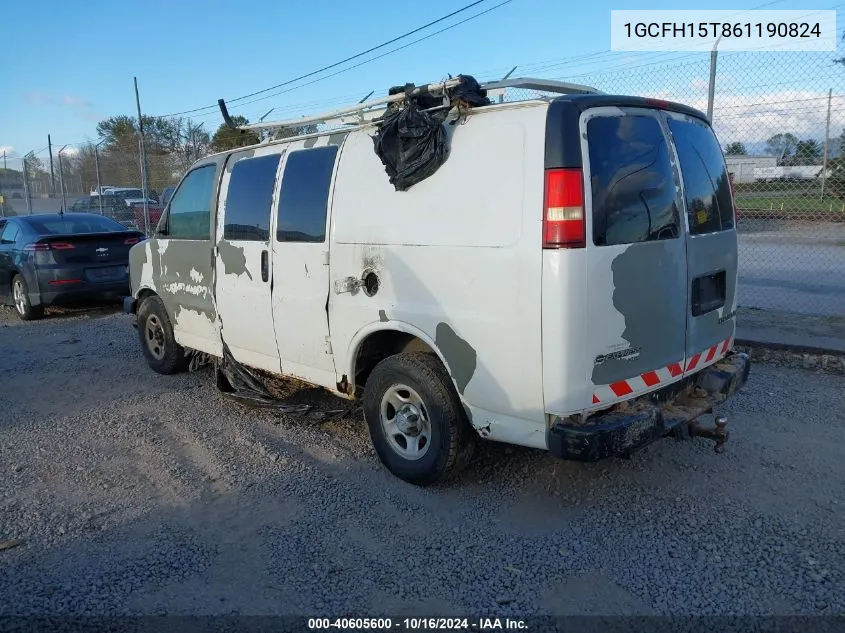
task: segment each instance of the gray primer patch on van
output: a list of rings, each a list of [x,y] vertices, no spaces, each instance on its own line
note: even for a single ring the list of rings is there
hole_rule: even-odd
[[[251,281],[252,277],[246,266],[246,259],[243,248],[235,246],[225,240],[221,240],[217,245],[219,257],[224,267],[224,274],[240,275],[246,274]]]
[[[386,314],[385,310],[381,309],[378,313],[380,322],[388,322],[389,320]]]
[[[313,148],[319,138],[317,137],[313,137],[306,139],[304,142],[304,147],[307,149]]]
[[[334,133],[329,135],[328,140],[328,145],[333,146],[331,145],[340,146],[348,134],[349,133]]]
[[[476,369],[477,355],[473,347],[466,341],[458,336],[451,326],[444,322],[439,322],[436,329],[435,343],[444,356],[461,395],[473,376]]]
[[[632,350],[642,350],[642,353],[620,358],[609,358],[593,366],[592,383],[599,385],[610,384],[619,380],[627,379],[658,368],[663,360],[670,362],[680,360],[683,354],[683,343],[678,348],[678,337],[671,337],[668,333],[685,331],[686,318],[685,301],[678,296],[676,278],[678,270],[684,268],[683,251],[671,252],[664,241],[637,244],[628,248],[614,259],[611,265],[613,280],[613,305],[624,318],[626,325],[621,337],[629,343]],[[671,309],[656,309],[656,306],[671,306]]]
[[[143,269],[148,263],[147,249],[150,248],[148,241],[143,241],[131,248],[129,253],[130,267],[130,291],[135,294],[140,287],[141,278]]]
[[[212,264],[210,259],[211,243],[204,241],[187,241],[176,245],[172,244],[165,250],[159,253],[160,265],[158,272],[154,264],[154,273],[158,292],[175,321],[178,322],[180,314],[184,309],[203,315],[212,322],[216,320],[216,312],[212,296]],[[195,271],[196,278],[192,275]]]

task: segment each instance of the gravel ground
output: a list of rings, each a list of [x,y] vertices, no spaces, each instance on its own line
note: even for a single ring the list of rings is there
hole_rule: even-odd
[[[0,615],[65,614],[287,614],[344,616],[493,614],[500,617],[545,614],[839,614],[845,612],[845,471],[842,467],[845,377],[765,364],[754,365],[748,387],[724,408],[733,433],[722,456],[705,440],[658,442],[632,458],[588,465],[560,462],[541,452],[484,443],[463,480],[446,487],[420,489],[396,479],[379,466],[360,418],[325,422],[246,409],[219,396],[209,369],[173,377],[158,376],[146,367],[128,317],[112,310],[52,313],[43,322],[19,323],[9,309],[0,309],[0,540],[21,539],[23,544],[0,552]],[[304,389],[295,396],[305,403],[326,397]]]

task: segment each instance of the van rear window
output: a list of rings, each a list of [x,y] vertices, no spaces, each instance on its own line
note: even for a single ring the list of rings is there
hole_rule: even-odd
[[[624,116],[600,116],[589,119],[587,129],[593,213],[593,241],[598,246],[634,243],[676,238],[681,234],[674,178],[665,136],[657,118],[647,115],[628,115]]]
[[[721,148],[712,130],[703,122],[670,118],[669,125],[678,154],[685,192],[685,199],[691,234],[701,234],[731,229],[734,225],[733,205],[730,190],[730,184]]]

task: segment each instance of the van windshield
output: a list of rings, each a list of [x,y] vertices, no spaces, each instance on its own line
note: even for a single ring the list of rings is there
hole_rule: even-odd
[[[678,154],[683,181],[686,206],[691,234],[701,234],[731,229],[734,225],[733,203],[730,191],[730,184],[721,148],[711,128],[703,122],[670,118],[669,125]]]

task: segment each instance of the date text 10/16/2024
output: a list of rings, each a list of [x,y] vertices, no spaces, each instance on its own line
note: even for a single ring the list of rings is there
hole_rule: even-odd
[[[432,618],[408,617],[399,619],[383,618],[308,618],[307,625],[309,630],[419,631],[454,630],[484,631],[507,630],[528,630],[528,625],[521,619],[485,617],[481,618]]]

